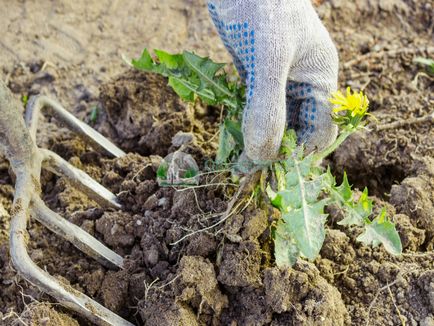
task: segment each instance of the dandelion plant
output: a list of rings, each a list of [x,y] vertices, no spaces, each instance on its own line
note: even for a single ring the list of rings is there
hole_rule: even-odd
[[[344,217],[338,224],[350,227],[359,227],[361,232],[357,240],[367,245],[377,246],[381,244],[392,254],[400,254],[402,250],[401,242],[394,225],[390,220],[384,207],[377,216],[373,217],[373,201],[369,198],[367,188],[358,196],[354,193],[345,173],[342,183],[338,185],[330,169],[321,167],[320,162],[339,147],[347,137],[365,127],[369,104],[368,98],[361,92],[353,92],[348,87],[345,94],[339,91],[333,94],[330,101],[334,106],[332,116],[339,129],[339,134],[335,142],[322,151],[305,155],[302,146],[298,146],[295,131],[289,130],[284,136],[281,149],[284,159],[272,164],[269,168],[276,180],[276,186],[267,185],[266,192],[273,206],[280,210],[282,216],[273,227],[273,237],[275,248],[275,257],[277,266],[292,266],[300,256],[313,261],[319,254],[326,235],[325,225],[327,218],[325,207],[336,204],[342,212]],[[226,115],[220,126],[219,148],[216,159],[218,163],[235,162],[242,151],[243,143],[241,128],[241,115],[245,102],[244,85],[228,77],[221,64],[215,63],[208,58],[203,58],[186,51],[181,54],[171,54],[158,50],[154,59],[146,48],[141,57],[127,62],[137,69],[157,73],[167,77],[170,85],[181,98],[188,101],[194,101],[198,98],[207,104],[222,105],[227,108]]]
[[[389,219],[384,208],[379,215],[372,219],[370,218],[373,213],[373,202],[368,196],[368,191],[367,187],[357,199],[350,186],[346,173],[341,184],[337,185],[330,169],[326,170],[319,165],[322,159],[334,151],[348,136],[364,127],[366,123],[365,118],[368,114],[369,101],[363,92],[353,92],[348,87],[345,96],[338,90],[329,101],[334,105],[333,114],[333,120],[339,127],[340,133],[335,142],[322,151],[305,156],[302,149],[296,146],[295,132],[287,132],[282,145],[282,149],[286,156],[284,160],[274,164],[272,168],[278,181],[278,187],[276,191],[267,186],[267,193],[271,200],[272,204],[280,210],[282,217],[274,227],[275,256],[277,265],[284,266],[293,265],[299,256],[312,260],[318,256],[325,238],[325,224],[327,216],[324,212],[325,206],[336,204],[342,211],[344,217],[338,224],[351,227],[356,226],[363,228],[363,233],[356,239],[367,245],[377,246],[382,243],[386,250],[393,254],[400,254],[402,250],[401,241],[393,223]]]

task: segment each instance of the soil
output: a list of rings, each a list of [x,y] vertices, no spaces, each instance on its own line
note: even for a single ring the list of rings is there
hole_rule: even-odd
[[[198,0],[179,0],[130,2],[110,1],[91,2],[78,0],[72,3],[41,1],[37,3],[4,1],[0,25],[6,32],[0,41],[1,77],[5,79],[17,98],[27,95],[43,93],[57,98],[73,113],[109,137],[129,154],[119,159],[111,159],[94,152],[76,137],[50,121],[44,121],[38,137],[39,145],[53,150],[118,195],[124,207],[121,211],[103,210],[61,178],[43,172],[43,198],[49,207],[90,233],[126,258],[126,269],[108,270],[35,222],[29,224],[29,254],[39,266],[137,325],[434,325],[434,130],[430,122],[380,130],[374,121],[363,131],[350,138],[327,160],[336,175],[347,171],[351,183],[360,189],[368,187],[375,203],[385,206],[397,225],[405,253],[399,257],[390,256],[382,247],[370,248],[355,241],[361,230],[344,228],[337,224],[341,213],[330,207],[326,239],[319,258],[312,262],[301,260],[291,269],[280,269],[275,266],[269,226],[279,216],[276,211],[258,202],[243,198],[235,214],[219,225],[179,241],[182,237],[218,222],[236,188],[226,172],[202,176],[200,184],[209,186],[182,190],[158,187],[155,174],[161,159],[179,146],[179,139],[189,138],[185,151],[193,155],[202,169],[209,165],[215,152],[220,109],[182,103],[161,77],[129,70],[121,63],[120,54],[137,55],[144,46],[175,51],[189,49],[222,61],[230,61],[207,16],[205,4]],[[434,80],[411,61],[418,56],[433,57],[434,1],[398,0],[365,0],[359,1],[325,0],[317,8],[337,44],[341,60],[341,85],[365,90],[371,100],[372,112],[381,124],[429,115],[434,107]],[[2,325],[89,325],[86,321],[55,304],[52,299],[18,276],[10,262],[7,230],[14,185],[6,161],[0,157],[0,318]],[[90,120],[90,112],[99,111],[96,121]]]

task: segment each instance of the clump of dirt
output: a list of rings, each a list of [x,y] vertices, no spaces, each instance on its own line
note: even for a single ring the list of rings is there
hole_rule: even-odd
[[[215,132],[215,123],[219,113],[216,109],[213,114],[213,109],[204,107],[198,104],[194,105],[183,102],[168,85],[167,80],[157,75],[131,70],[121,75],[117,78],[101,87],[100,102],[104,111],[107,115],[107,124],[103,124],[100,129],[109,134],[123,149],[146,155],[152,154],[165,156],[172,145],[172,138],[180,131],[186,132],[197,131],[196,136],[202,142],[212,137]],[[197,123],[196,117],[201,117],[201,123]]]
[[[300,261],[293,269],[284,269],[270,268],[265,270],[264,275],[264,282],[266,303],[270,307],[272,311],[280,315],[276,316],[278,325],[299,324],[326,325],[344,325],[350,322],[349,315],[345,306],[337,289],[326,281],[320,274],[317,268],[312,264]]]
[[[416,161],[413,168],[413,172],[412,176],[407,178],[399,185],[394,185],[391,190],[391,196],[390,201],[396,208],[398,212],[412,217],[412,222],[426,233],[426,240],[425,245],[428,250],[434,250],[434,221],[433,217],[434,203],[434,159],[431,157],[425,157],[420,161]]]
[[[25,310],[16,318],[12,313],[8,316],[3,317],[1,320],[5,322],[4,326],[17,326],[21,325],[44,326],[79,326],[79,323],[71,317],[64,313],[57,312],[53,306],[43,303],[35,302],[26,306]]]

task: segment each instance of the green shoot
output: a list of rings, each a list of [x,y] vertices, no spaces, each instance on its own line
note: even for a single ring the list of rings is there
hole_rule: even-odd
[[[94,125],[97,121],[99,113],[99,110],[97,106],[93,106],[89,115],[89,120],[90,124]]]
[[[426,69],[428,73],[429,74],[434,76],[434,59],[420,57],[416,57],[413,62],[416,63],[423,65]]]
[[[29,96],[25,94],[26,95],[22,95],[21,97],[21,101],[24,107],[26,107],[29,99]]]

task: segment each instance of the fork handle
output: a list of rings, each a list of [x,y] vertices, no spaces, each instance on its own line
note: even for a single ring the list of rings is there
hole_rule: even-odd
[[[35,159],[37,155],[37,148],[28,131],[21,113],[22,109],[22,105],[18,100],[14,98],[11,92],[4,82],[0,79],[0,148],[4,153],[9,161],[15,174],[23,173],[24,170],[33,167],[37,163]]]

